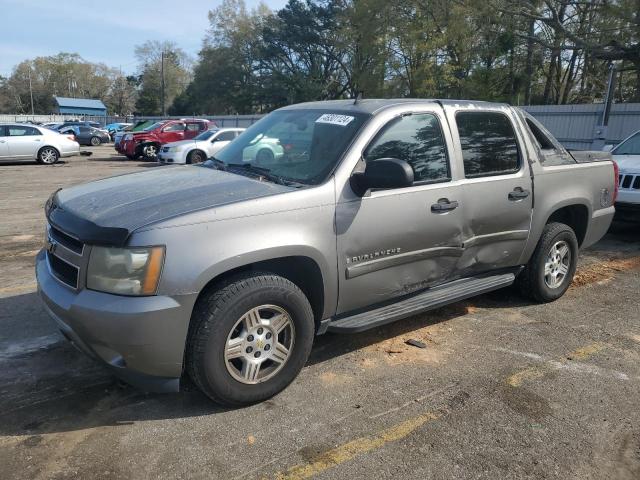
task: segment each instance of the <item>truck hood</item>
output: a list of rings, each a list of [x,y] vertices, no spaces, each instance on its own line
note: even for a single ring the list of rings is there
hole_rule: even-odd
[[[47,202],[46,213],[49,222],[58,228],[76,237],[84,243],[106,245],[123,246],[132,232],[137,229],[167,219],[196,211],[291,191],[292,187],[265,182],[226,172],[199,166],[165,168],[113,177],[60,190]]]
[[[618,165],[621,173],[636,173],[640,172],[640,155],[613,155],[613,159]]]

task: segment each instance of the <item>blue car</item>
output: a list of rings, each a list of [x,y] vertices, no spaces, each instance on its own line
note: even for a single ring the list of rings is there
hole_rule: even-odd
[[[132,125],[132,123],[117,122],[115,123],[107,124],[104,128],[110,135],[112,139],[112,141],[115,134],[115,133],[121,131],[127,127]]]

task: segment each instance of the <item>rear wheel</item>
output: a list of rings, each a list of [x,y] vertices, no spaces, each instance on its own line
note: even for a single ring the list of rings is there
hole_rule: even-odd
[[[567,225],[560,223],[551,223],[546,225],[535,251],[525,269],[518,277],[518,282],[522,292],[535,300],[542,303],[554,301],[562,296],[570,286],[576,269],[579,247],[574,231]]]
[[[298,374],[304,365],[310,353],[315,331],[312,309],[305,295],[297,286],[285,278],[267,273],[255,273],[233,278],[201,297],[194,310],[187,353],[187,370],[192,379],[205,394],[218,403],[235,406],[251,404],[270,398],[285,388]]]
[[[206,160],[205,155],[202,151],[198,150],[194,150],[189,153],[187,157],[187,163],[190,164],[196,164],[201,163]]]
[[[52,147],[46,146],[41,148],[37,156],[37,161],[42,164],[55,164],[59,158],[59,154],[57,150]]]
[[[93,146],[98,146],[101,144],[101,140],[99,137],[93,136],[90,140],[90,144]]]

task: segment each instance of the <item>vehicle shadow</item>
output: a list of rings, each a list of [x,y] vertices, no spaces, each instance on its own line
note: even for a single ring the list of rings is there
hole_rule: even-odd
[[[183,392],[172,394],[153,394],[142,392],[119,381],[107,370],[72,347],[57,331],[40,305],[40,300],[34,292],[0,299],[0,406],[0,435],[15,436],[29,436],[107,426],[119,426],[141,421],[189,417],[221,413],[228,410],[213,403],[187,379],[183,382]],[[417,329],[447,321],[467,314],[470,302],[461,302],[437,310],[355,335],[341,334],[327,334],[317,338],[307,366],[311,366]],[[38,332],[37,339],[48,339],[42,346],[25,339],[24,329]],[[486,302],[505,302],[504,295],[493,300],[489,294],[473,300],[473,305],[480,305]],[[513,301],[505,300],[507,304],[514,305]],[[264,408],[269,408],[269,403],[265,401]]]
[[[0,167],[7,166],[28,166],[33,165],[31,166],[53,167],[67,164],[68,162],[64,160],[60,159],[55,164],[51,165],[40,164],[36,161],[4,161],[0,162]]]

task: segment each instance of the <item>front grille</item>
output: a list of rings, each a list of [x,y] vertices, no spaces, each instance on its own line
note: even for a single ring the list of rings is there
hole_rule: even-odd
[[[162,151],[166,153],[167,152],[169,152],[169,147],[163,147]]]
[[[619,182],[620,188],[629,189],[633,189],[640,190],[640,175],[630,174],[625,175],[621,174],[619,178]]]
[[[52,275],[62,283],[75,289],[79,288],[80,271],[82,267],[86,262],[84,244],[80,241],[70,235],[51,225],[48,225],[47,232],[47,261]]]
[[[78,283],[79,269],[76,267],[71,265],[58,257],[54,254],[47,253],[47,258],[53,275],[64,283],[74,288],[78,288]]]
[[[56,228],[52,226],[49,227],[49,232],[52,239],[68,248],[69,249],[81,255],[83,250],[83,243],[76,239],[62,232]]]

